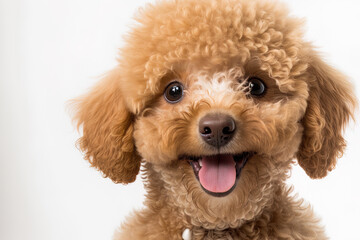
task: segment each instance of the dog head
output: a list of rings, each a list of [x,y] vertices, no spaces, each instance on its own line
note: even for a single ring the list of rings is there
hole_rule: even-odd
[[[337,159],[343,152],[346,145],[341,133],[352,114],[355,103],[351,87],[345,76],[325,63],[311,45],[302,39],[301,21],[290,17],[281,4],[265,1],[222,0],[218,1],[196,0],[162,1],[144,8],[136,18],[138,23],[126,38],[126,45],[121,51],[118,67],[112,71],[89,93],[76,101],[78,127],[82,126],[83,134],[78,143],[90,164],[117,183],[129,183],[134,181],[138,173],[142,159],[156,180],[167,193],[173,204],[179,207],[197,223],[211,227],[234,227],[241,221],[252,218],[270,202],[279,184],[285,180],[294,158],[311,178],[323,178],[334,168]]]

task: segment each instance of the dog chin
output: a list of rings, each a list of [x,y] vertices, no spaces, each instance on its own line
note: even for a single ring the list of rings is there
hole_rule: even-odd
[[[182,155],[181,160],[186,160],[192,166],[194,174],[196,178],[199,182],[202,189],[208,194],[214,197],[224,197],[230,194],[234,190],[241,175],[241,173],[246,164],[251,158],[255,153],[253,152],[243,152],[239,154],[224,154],[210,155],[198,156]]]

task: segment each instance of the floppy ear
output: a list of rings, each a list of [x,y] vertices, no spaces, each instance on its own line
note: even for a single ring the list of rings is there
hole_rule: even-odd
[[[353,113],[356,103],[351,85],[347,80],[345,76],[325,63],[313,52],[311,59],[310,65],[308,70],[310,75],[308,104],[306,112],[302,121],[304,129],[302,142],[299,149],[297,156],[299,164],[311,178],[320,178],[324,177],[335,167],[337,159],[342,156],[346,143],[342,135],[345,126],[348,122],[350,117],[353,117]]]
[[[83,135],[78,141],[78,146],[85,154],[85,159],[89,161],[93,167],[103,172],[104,177],[108,177],[116,183],[129,183],[135,181],[137,175],[139,171],[141,158],[136,152],[133,137],[133,126],[134,116],[126,108],[120,92],[119,75],[119,70],[115,69],[107,75],[86,95],[73,101],[76,112],[74,119],[77,123],[78,128],[82,127]]]

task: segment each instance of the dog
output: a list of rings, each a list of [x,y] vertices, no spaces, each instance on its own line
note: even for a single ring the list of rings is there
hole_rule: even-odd
[[[303,39],[302,21],[290,16],[286,8],[281,3],[263,0],[162,0],[144,7],[136,17],[137,23],[125,39],[125,45],[121,50],[117,67],[108,73],[90,92],[74,101],[76,112],[74,119],[83,133],[77,144],[91,165],[116,183],[127,184],[133,182],[141,169],[147,194],[143,209],[133,213],[115,234],[115,240],[150,239],[327,239],[324,229],[310,207],[291,195],[292,189],[285,184],[293,164],[297,161],[309,177],[316,179],[325,177],[335,166],[346,145],[343,135],[344,128],[353,115],[356,102],[351,85],[346,76],[324,62],[321,56],[310,43]]]

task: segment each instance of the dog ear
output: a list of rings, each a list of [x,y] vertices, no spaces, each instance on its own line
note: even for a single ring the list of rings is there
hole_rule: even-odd
[[[337,159],[342,156],[346,143],[342,135],[345,126],[348,122],[350,117],[353,118],[353,113],[356,103],[351,85],[347,80],[345,76],[322,61],[316,53],[313,52],[308,70],[310,75],[308,104],[305,115],[302,121],[304,129],[303,138],[297,156],[299,164],[311,178],[323,178],[335,167]]]
[[[73,101],[76,112],[74,119],[77,123],[78,129],[82,126],[83,135],[78,141],[78,146],[85,154],[85,159],[89,161],[93,167],[103,172],[104,177],[108,177],[116,183],[129,183],[135,181],[137,175],[139,171],[141,159],[135,149],[133,137],[133,128],[134,116],[127,109],[125,105],[120,91],[119,76],[119,72],[116,68],[103,78],[100,83],[93,88],[88,94]]]

